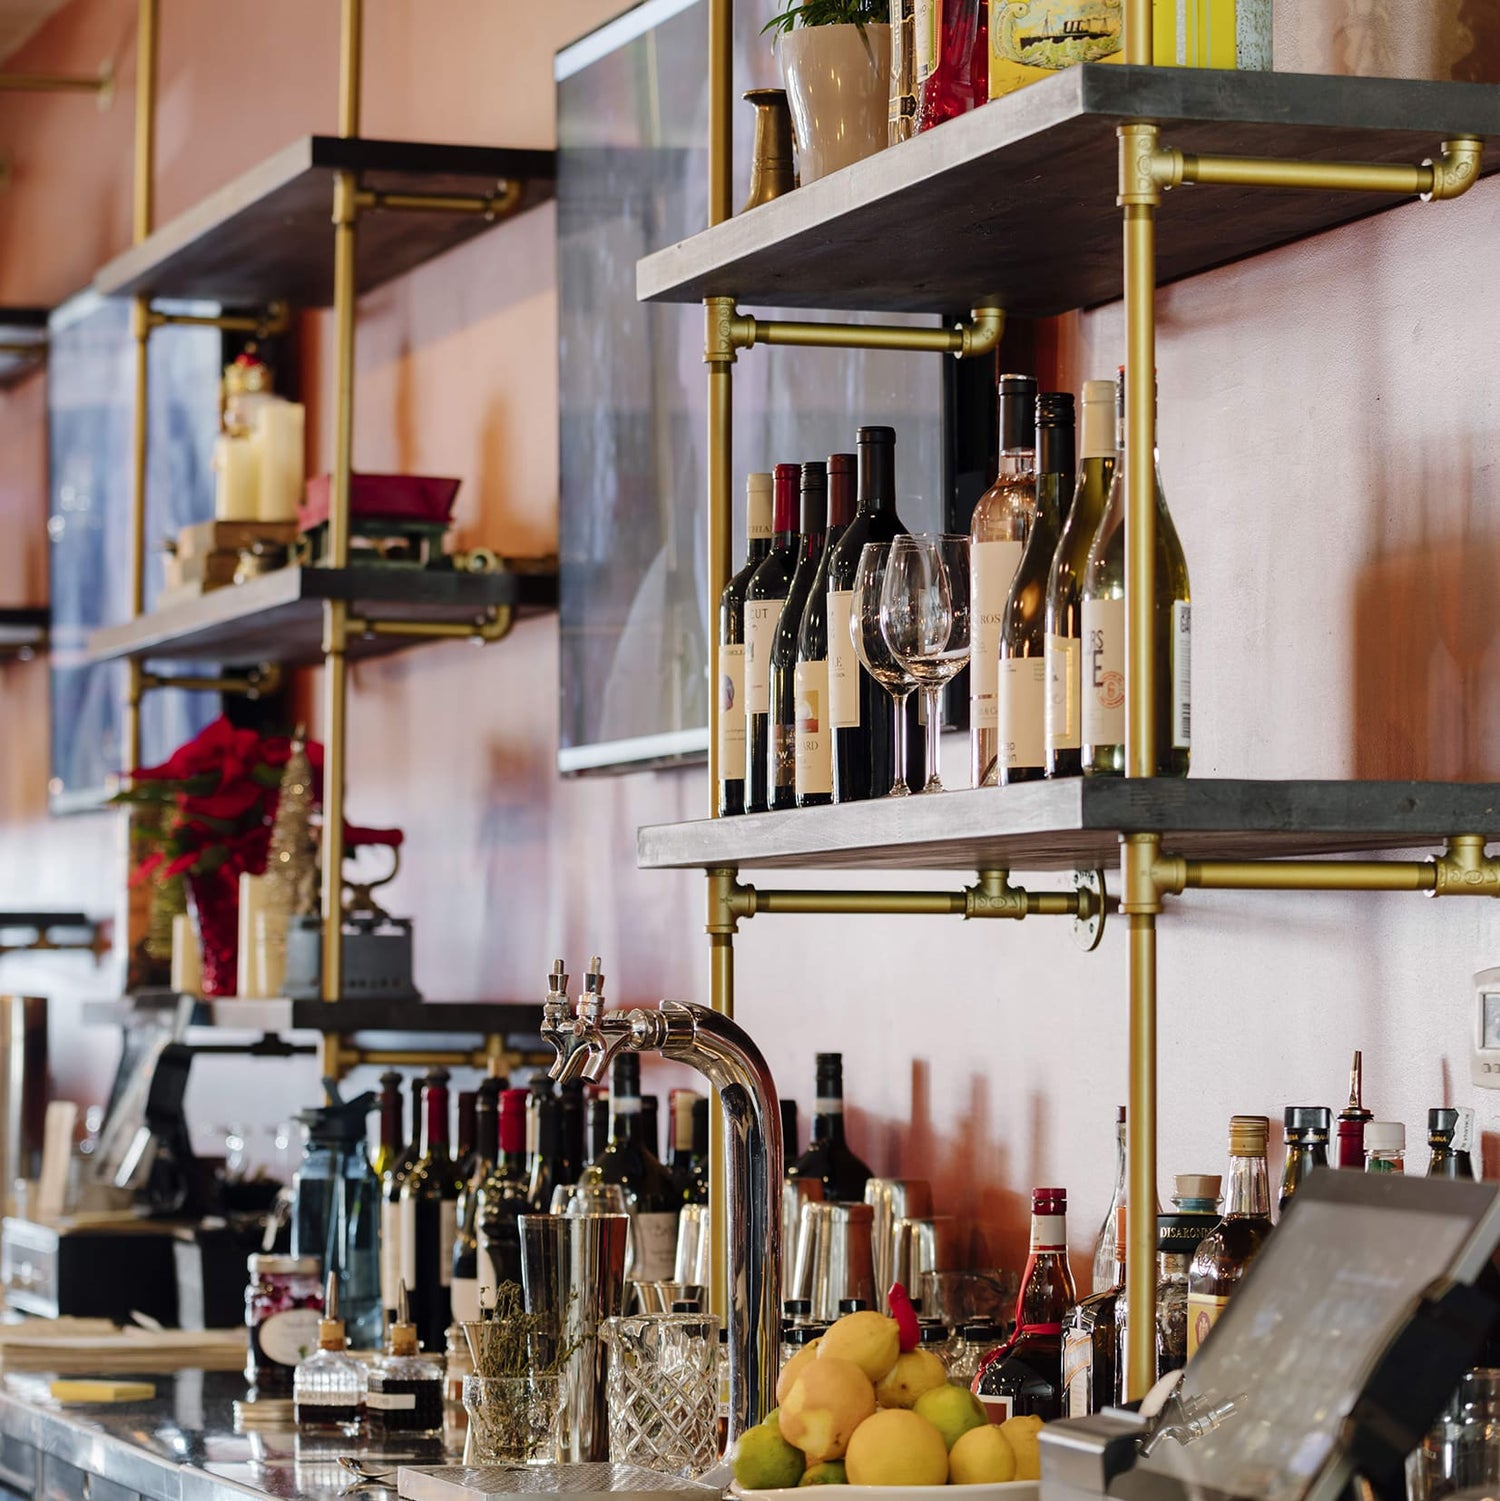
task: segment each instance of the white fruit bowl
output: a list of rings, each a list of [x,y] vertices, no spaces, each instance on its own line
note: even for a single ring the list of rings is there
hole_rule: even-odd
[[[1039,1501],[1039,1482],[1033,1479],[1003,1483],[966,1485],[912,1486],[825,1485],[779,1489],[751,1490],[743,1488],[736,1482],[729,1487],[730,1494],[746,1501],[830,1501],[858,1498],[862,1501],[961,1501],[1035,1501]]]

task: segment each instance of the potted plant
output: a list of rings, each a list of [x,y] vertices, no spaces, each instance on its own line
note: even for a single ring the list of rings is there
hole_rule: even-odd
[[[791,113],[801,182],[805,184],[882,149],[888,142],[891,54],[889,0],[789,0],[765,28],[774,32]]]

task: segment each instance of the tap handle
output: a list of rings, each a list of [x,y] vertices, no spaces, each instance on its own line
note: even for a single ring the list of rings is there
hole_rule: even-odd
[[[584,993],[580,998],[578,1011],[581,1017],[597,1022],[602,1014],[605,1002],[602,962],[599,956],[591,956],[589,967],[584,977]]]
[[[569,980],[564,959],[560,958],[553,961],[552,968],[547,977],[548,1000],[560,999],[566,1001]]]

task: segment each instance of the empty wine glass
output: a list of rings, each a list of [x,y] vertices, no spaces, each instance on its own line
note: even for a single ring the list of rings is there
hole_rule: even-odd
[[[894,656],[881,627],[882,599],[887,567],[892,548],[892,543],[867,543],[862,549],[854,577],[850,619],[850,634],[858,657],[868,671],[891,695],[894,701],[894,780],[886,796],[908,796],[911,790],[906,783],[907,748],[906,743],[907,724],[906,705],[912,692],[918,685],[918,678]]]
[[[896,537],[889,546],[879,605],[880,628],[892,657],[926,693],[928,779],[923,792],[942,791],[938,767],[942,688],[965,666],[970,655],[969,537],[955,534],[915,534]]]

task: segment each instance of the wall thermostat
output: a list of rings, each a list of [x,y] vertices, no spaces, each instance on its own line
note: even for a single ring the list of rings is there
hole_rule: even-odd
[[[1500,1090],[1500,967],[1479,971],[1474,977],[1475,999],[1475,1014],[1471,1060],[1471,1080],[1476,1086]]]

